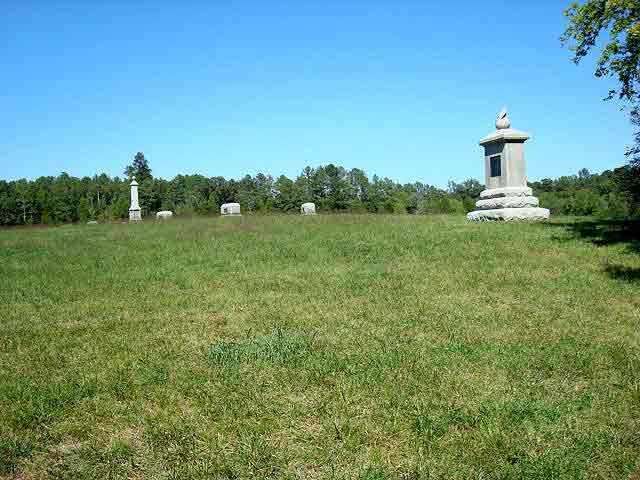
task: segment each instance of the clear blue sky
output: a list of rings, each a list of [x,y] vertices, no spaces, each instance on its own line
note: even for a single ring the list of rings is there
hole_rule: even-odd
[[[513,127],[530,133],[526,156],[530,180],[575,173],[582,166],[596,172],[625,164],[624,148],[631,140],[632,128],[614,103],[601,101],[611,83],[593,76],[593,60],[576,67],[558,41],[566,23],[562,11],[570,1],[480,2],[341,0],[118,2],[0,0],[0,178],[11,179],[68,173],[77,177],[101,172],[119,176],[137,151],[144,151],[156,176],[167,178],[186,172],[237,178],[248,173],[296,176],[304,166],[334,163],[406,182],[420,181],[444,187],[448,179],[483,178],[483,157],[477,141],[494,129],[495,115],[506,104]]]

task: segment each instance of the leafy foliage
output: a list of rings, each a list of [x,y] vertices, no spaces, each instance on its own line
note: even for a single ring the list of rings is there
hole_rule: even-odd
[[[245,212],[258,213],[276,212],[297,213],[302,202],[313,201],[321,211],[388,213],[464,213],[463,202],[472,209],[474,199],[482,188],[477,180],[468,180],[460,185],[450,182],[450,192],[418,182],[401,185],[387,178],[382,179],[374,175],[370,181],[364,171],[356,168],[350,170],[331,164],[316,168],[306,167],[294,181],[282,175],[275,180],[271,175],[260,173],[254,176],[246,175],[239,180],[193,175],[179,175],[171,180],[152,178],[148,162],[140,151],[134,161],[126,170],[127,174],[135,175],[139,183],[139,199],[143,215],[151,215],[160,210],[171,210],[182,216],[216,214],[221,204],[228,202],[239,202]],[[88,219],[111,220],[127,218],[129,202],[129,180],[103,174],[92,177],[75,178],[64,172],[57,177],[41,177],[36,180],[0,181],[0,225],[44,224],[83,221]]]
[[[148,162],[145,157],[143,152],[137,152],[134,158],[133,163],[125,168],[124,174],[130,178],[135,176],[138,182],[142,182],[153,178],[151,172]]]
[[[171,210],[181,216],[218,214],[221,203],[239,202],[246,213],[298,213],[301,203],[312,201],[320,211],[331,212],[415,214],[463,214],[475,208],[475,203],[484,187],[477,179],[470,179],[457,183],[450,181],[446,190],[419,182],[402,184],[374,175],[370,179],[363,170],[356,168],[350,170],[331,164],[315,168],[305,167],[297,178],[290,179],[283,175],[274,180],[271,175],[260,173],[254,176],[246,175],[239,180],[197,175],[179,175],[171,180],[153,178],[145,160],[150,175],[139,181],[139,199],[143,215],[151,215],[160,210]],[[76,178],[64,172],[57,177],[41,177],[36,180],[0,181],[0,225],[21,225],[63,223],[91,220],[108,221],[128,218],[129,180],[104,175]],[[640,213],[640,178],[636,173],[637,167],[626,166],[597,175],[583,169],[576,175],[542,180],[531,184],[544,207],[550,208],[554,214],[591,215],[619,218]]]
[[[587,216],[592,215],[604,218],[625,218],[631,215],[639,215],[640,189],[640,182],[635,172],[637,167],[628,165],[612,170],[607,170],[599,174],[592,174],[586,169],[581,169],[577,175],[561,177],[555,180],[545,179],[530,184],[535,194],[539,197],[541,206],[550,209],[552,214]]]
[[[588,0],[583,5],[573,2],[565,12],[570,22],[561,38],[563,45],[567,45],[574,54],[573,60],[576,64],[591,51],[602,33],[608,34],[608,41],[604,45],[596,64],[595,76],[600,77],[610,76],[617,77],[620,87],[616,90],[610,90],[606,99],[617,97],[631,105],[630,115],[632,123],[636,126],[640,126],[638,87],[640,79],[640,0]],[[632,158],[632,162],[636,164],[640,163],[640,130],[634,135],[635,145],[627,150],[626,154]]]

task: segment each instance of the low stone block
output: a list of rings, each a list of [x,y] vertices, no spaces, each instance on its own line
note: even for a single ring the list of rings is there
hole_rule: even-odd
[[[476,203],[476,208],[482,210],[506,208],[516,208],[537,207],[539,206],[539,202],[538,198],[531,196],[509,196],[507,197],[498,197],[478,200]]]
[[[156,219],[159,220],[166,220],[171,219],[173,215],[172,211],[160,211],[156,213]]]
[[[140,222],[142,219],[140,210],[130,209],[129,212],[129,222]]]
[[[490,189],[485,190],[480,193],[480,199],[496,198],[500,197],[521,196],[532,196],[532,188],[524,186],[520,186],[518,187],[506,187]]]
[[[467,214],[467,219],[471,221],[485,221],[502,220],[506,221],[517,220],[541,220],[548,219],[550,213],[548,209],[536,207],[529,207],[525,208],[506,208],[486,210],[477,210]]]
[[[301,213],[304,215],[315,215],[316,213],[316,208],[315,203],[309,202],[301,204]]]
[[[221,206],[221,211],[220,209],[221,216],[236,216],[241,215],[240,204],[238,203],[226,203],[222,205]]]

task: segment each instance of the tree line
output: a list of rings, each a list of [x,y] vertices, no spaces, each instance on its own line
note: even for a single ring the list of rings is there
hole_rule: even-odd
[[[56,177],[48,176],[32,180],[0,181],[0,225],[51,224],[92,220],[111,221],[128,218],[130,177],[135,175],[139,184],[139,199],[143,215],[150,216],[161,210],[170,210],[179,215],[218,215],[220,204],[237,201],[246,213],[297,213],[303,202],[315,202],[319,211],[330,212],[419,214],[463,214],[474,209],[475,202],[484,187],[477,179],[469,179],[461,183],[449,182],[446,190],[419,182],[403,184],[373,175],[370,179],[361,168],[348,169],[331,164],[315,168],[307,167],[293,180],[281,174],[277,179],[267,174],[247,175],[238,180],[198,175],[179,175],[171,180],[154,178],[148,163],[140,151],[125,171],[123,178],[109,176],[105,174],[79,178],[63,173]],[[551,209],[552,214],[593,215],[621,218],[640,214],[640,183],[637,167],[629,165],[593,175],[583,168],[577,175],[561,177],[555,180],[545,179],[530,184],[541,201],[541,205]]]

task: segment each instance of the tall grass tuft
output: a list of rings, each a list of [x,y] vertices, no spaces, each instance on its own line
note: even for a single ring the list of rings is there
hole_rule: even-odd
[[[207,356],[212,363],[222,365],[264,361],[274,363],[286,363],[299,361],[312,353],[315,335],[286,330],[281,327],[277,327],[268,334],[245,339],[230,339],[222,337],[215,339],[208,349]]]

